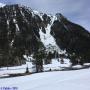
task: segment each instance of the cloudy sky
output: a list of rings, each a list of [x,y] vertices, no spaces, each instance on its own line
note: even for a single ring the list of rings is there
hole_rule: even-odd
[[[89,16],[90,12],[90,0],[0,0],[1,3],[11,4],[16,3],[23,4],[21,5],[26,5],[32,8],[33,9],[43,12],[51,14],[60,13],[61,13],[66,17],[73,22],[74,22],[83,26],[84,27],[90,32],[90,14]]]

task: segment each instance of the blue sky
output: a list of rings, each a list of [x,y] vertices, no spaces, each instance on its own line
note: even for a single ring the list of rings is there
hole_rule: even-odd
[[[90,12],[90,0],[0,0],[1,3],[11,4],[16,3],[22,4],[30,7],[33,9],[43,12],[51,14],[60,13],[61,13],[70,20],[74,22],[83,26],[84,27],[90,32],[90,14],[89,16]]]

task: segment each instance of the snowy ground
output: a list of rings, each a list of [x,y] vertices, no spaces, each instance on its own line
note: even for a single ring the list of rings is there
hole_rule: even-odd
[[[0,79],[0,87],[7,87],[11,88],[16,87],[17,89],[15,90],[90,90],[90,68],[88,69],[79,70],[73,71],[65,71],[53,72],[49,72],[34,74],[26,76],[17,77],[11,78]],[[15,89],[11,89],[9,90],[13,90]]]
[[[62,70],[70,68],[74,69],[78,69],[85,68],[87,66],[89,66],[90,68],[90,63],[85,63],[85,65],[84,63],[85,67],[80,65],[76,65],[71,67],[71,63],[70,63],[69,59],[64,59],[64,63],[62,64],[61,65],[60,60],[60,58],[58,62],[58,59],[52,59],[52,63],[51,64],[43,65],[44,69],[43,71],[49,71],[51,69],[53,71]],[[28,65],[29,71],[30,72],[32,73],[36,71],[35,67],[36,66],[31,63],[33,62],[26,62],[26,64],[20,66],[8,67],[8,70],[7,67],[0,68],[0,79],[1,77],[10,76],[8,75],[12,74],[25,73],[26,72],[26,68]]]
[[[7,67],[1,68],[0,69],[0,77],[7,76],[10,74],[23,73],[25,73],[27,65],[28,67],[30,72],[35,72],[35,65],[32,64],[32,62],[26,62],[26,64],[24,65],[11,67],[10,68],[9,66],[7,71]],[[54,70],[59,70],[63,68],[64,67],[70,67],[71,64],[70,63],[68,59],[64,59],[64,64],[60,64],[60,63],[61,62],[56,59],[52,59],[52,63],[51,64],[43,65],[44,69],[44,71],[47,71],[51,69]]]

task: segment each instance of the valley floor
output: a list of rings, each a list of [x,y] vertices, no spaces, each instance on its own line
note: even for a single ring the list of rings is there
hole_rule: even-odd
[[[0,79],[0,88],[3,87],[8,87],[13,88],[11,87],[15,87],[18,89],[9,89],[12,90],[90,90],[90,68],[86,69],[71,71],[66,71],[50,72],[40,73],[28,75],[26,76],[16,77],[12,78],[8,78]]]

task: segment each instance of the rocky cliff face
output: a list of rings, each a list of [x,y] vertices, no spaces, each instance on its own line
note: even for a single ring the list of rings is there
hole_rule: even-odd
[[[89,62],[90,58],[90,33],[84,29],[84,28],[79,25],[73,23],[68,20],[60,14],[57,14],[57,15],[59,19],[55,21],[54,22],[52,26],[51,27],[51,33],[54,37],[55,38],[57,43],[60,48],[64,50],[65,49],[68,53],[70,57],[71,58],[73,59],[70,59],[75,61],[76,58],[78,58],[82,60],[84,62]]]
[[[5,6],[0,8],[0,63],[1,61],[0,66],[3,66],[7,64],[7,63],[10,65],[22,64],[23,62],[23,55],[25,54],[29,55],[33,54],[39,50],[40,49],[45,49],[45,52],[50,52],[54,53],[54,51],[58,52],[61,56],[63,54],[69,58],[74,62],[76,58],[89,62],[90,56],[90,33],[80,26],[71,22],[67,19],[61,14],[57,13],[55,16],[49,15],[42,13],[40,13],[36,11],[31,9],[24,6],[18,5],[7,5]]]

